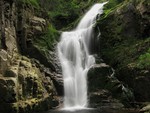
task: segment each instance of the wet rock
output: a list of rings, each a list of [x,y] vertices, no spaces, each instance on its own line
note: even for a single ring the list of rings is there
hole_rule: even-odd
[[[108,98],[111,98],[111,93],[107,90],[101,89],[94,92],[91,92],[89,98],[90,96],[90,103],[96,104],[97,102],[97,104],[100,103],[101,103],[105,100],[107,100],[109,103],[110,99]]]
[[[50,73],[50,71],[48,70],[44,70],[44,71],[47,77],[48,75],[53,81],[54,85],[56,88],[58,95],[62,96],[64,92],[63,89],[64,89],[63,86],[63,77],[62,79],[63,76],[59,74],[55,73]]]
[[[137,101],[149,101],[150,97],[149,98],[150,93],[149,89],[150,89],[149,79],[150,71],[149,66],[146,67],[146,66],[141,69],[137,66],[140,61],[140,56],[145,54],[149,54],[148,49],[149,51],[149,44],[150,40],[149,39],[150,35],[149,28],[150,24],[149,17],[150,10],[149,9],[149,2],[146,0],[138,1],[140,0],[136,0],[132,1],[124,1],[113,10],[110,9],[110,13],[106,13],[106,16],[104,13],[104,17],[100,18],[100,21],[97,23],[96,32],[98,35],[100,28],[101,35],[99,38],[99,42],[98,47],[99,45],[100,49],[97,53],[106,62],[113,67],[116,71],[116,78],[121,82],[113,81],[110,82],[112,86],[117,86],[115,91],[122,89],[122,85],[119,85],[120,83],[131,89],[134,94],[136,102]],[[143,61],[144,64],[147,64],[148,61],[144,58]]]
[[[120,100],[122,104],[123,104],[127,107],[131,107],[132,105],[131,106],[130,102],[134,102],[134,96],[131,90],[127,87],[115,77],[115,73],[113,69],[108,65],[104,64],[106,63],[100,63],[102,64],[97,64],[92,67],[89,71],[88,74],[88,83],[89,89],[88,87],[91,97],[92,100],[94,104],[94,100],[96,103],[99,102],[101,103],[105,97],[108,102],[114,99],[114,98]]]
[[[88,83],[89,88],[89,91],[93,91],[97,89],[103,88],[106,84],[108,77],[110,76],[112,72],[111,67],[110,67],[104,63],[100,63],[102,64],[97,64],[92,67],[89,71],[87,76],[88,76],[89,85]]]

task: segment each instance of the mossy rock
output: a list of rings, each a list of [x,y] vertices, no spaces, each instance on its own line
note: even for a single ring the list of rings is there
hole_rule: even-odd
[[[150,97],[145,96],[150,94],[148,90],[147,91],[148,88],[145,89],[145,93],[144,90],[140,91],[139,89],[143,89],[143,85],[140,86],[136,81],[138,81],[137,78],[144,77],[143,78],[141,83],[147,83],[147,81],[149,81],[148,75],[150,70],[149,67],[149,59],[150,36],[150,32],[146,30],[148,29],[147,28],[150,24],[147,18],[149,18],[148,11],[149,13],[149,8],[146,6],[149,6],[149,2],[145,0],[125,0],[119,3],[117,3],[114,8],[110,6],[114,4],[107,4],[104,8],[104,13],[97,23],[97,27],[95,29],[98,33],[97,28],[100,28],[101,33],[101,37],[99,41],[100,48],[99,52],[98,52],[101,58],[110,65],[116,70],[116,75],[115,75],[123,84],[127,84],[133,91],[135,94],[136,100],[148,101],[146,100]],[[139,96],[144,98],[138,99]],[[112,1],[110,2],[114,2],[116,1]],[[149,85],[144,84],[147,86]],[[145,82],[144,81],[145,78]]]

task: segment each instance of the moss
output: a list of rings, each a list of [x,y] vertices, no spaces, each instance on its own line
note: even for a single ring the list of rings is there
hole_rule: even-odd
[[[39,0],[18,0],[19,2],[23,2],[23,3],[31,5],[36,8],[39,8]]]
[[[108,0],[110,1],[106,4],[105,9],[109,9],[117,7],[116,6],[126,0]]]
[[[113,1],[113,0],[109,1],[104,7],[104,14],[103,12],[101,19],[100,17],[101,20],[105,19],[105,18],[113,13],[121,7],[123,7],[125,4],[125,0],[121,0],[120,2],[115,2],[116,0]]]
[[[141,55],[139,57],[137,61],[137,67],[141,69],[149,69],[150,67],[150,49],[149,47],[148,51]]]
[[[53,45],[54,45],[57,40],[58,42],[59,34],[58,32],[50,23],[45,33],[44,32],[44,36],[43,34],[40,38],[35,39],[34,42],[37,47],[41,49],[48,50],[49,50],[53,49]]]
[[[143,29],[141,25],[140,26],[140,21],[142,21],[140,15],[136,9],[135,9],[133,1],[125,0],[123,0],[119,2],[114,6],[115,3],[110,3],[114,1],[110,1],[105,7],[104,14],[103,14],[101,19],[97,22],[97,26],[100,28],[101,32],[101,42],[100,46],[101,46],[100,54],[104,59],[106,61],[118,70],[127,66],[130,64],[135,63],[135,64],[137,68],[137,64],[140,65],[137,61],[142,60],[139,62],[146,62],[146,58],[148,61],[148,53],[146,53],[149,47],[149,41],[150,39],[147,37],[142,37],[141,33],[143,32],[139,29]],[[145,66],[149,64],[144,64]],[[144,56],[141,54],[145,54]],[[143,34],[145,34],[144,31]]]
[[[148,68],[150,66],[149,59],[150,61],[149,51],[147,51],[149,48],[150,39],[148,38],[149,39],[141,40],[127,40],[122,43],[115,46],[115,47],[105,49],[101,50],[103,51],[103,55],[106,57],[107,55],[107,57],[111,57],[112,58],[108,60],[107,58],[106,58],[109,63],[113,66],[117,68],[117,70],[119,70],[130,65],[131,67],[131,64],[134,64],[134,68]],[[133,68],[133,65],[132,66]]]

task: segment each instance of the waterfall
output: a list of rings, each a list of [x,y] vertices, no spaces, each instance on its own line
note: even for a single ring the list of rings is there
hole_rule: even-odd
[[[75,30],[67,32],[63,32],[61,35],[61,40],[58,44],[57,46],[58,48],[58,55],[61,63],[62,69],[63,78],[64,82],[64,108],[70,108],[68,109],[79,108],[84,108],[88,106],[87,87],[87,73],[90,68],[95,62],[95,58],[91,55],[89,53],[89,49],[90,45],[91,37],[93,34],[93,25],[96,21],[96,19],[99,15],[103,13],[103,5],[107,3],[97,3],[88,11],[80,22]]]

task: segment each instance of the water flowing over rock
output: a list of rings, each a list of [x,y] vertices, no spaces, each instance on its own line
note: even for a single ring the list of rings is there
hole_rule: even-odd
[[[95,59],[89,52],[90,43],[93,31],[93,25],[96,21],[97,16],[98,16],[103,13],[103,5],[106,3],[101,3],[103,4],[96,4],[88,11],[80,22],[76,29],[72,31],[68,32],[63,32],[61,36],[61,40],[58,44],[58,53],[62,67],[64,84],[64,95],[65,93],[64,102],[64,106],[66,109],[69,108],[83,108],[88,106],[87,87],[87,73],[91,66],[95,63]]]

